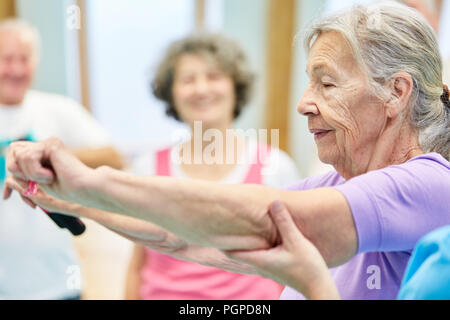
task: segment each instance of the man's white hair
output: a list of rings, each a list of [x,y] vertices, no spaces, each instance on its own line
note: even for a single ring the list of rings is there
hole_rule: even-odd
[[[394,1],[384,1],[375,4],[356,6],[321,19],[309,27],[304,36],[304,43],[308,53],[316,38],[325,32],[334,31],[340,33],[351,47],[355,58],[362,70],[366,73],[372,92],[381,98],[386,99],[389,93],[385,85],[399,72],[405,72],[411,75],[413,82],[413,90],[410,101],[411,111],[411,123],[419,131],[419,142],[424,152],[438,152],[449,161],[450,155],[450,108],[444,105],[440,98],[443,92],[442,72],[443,66],[438,44],[434,31],[425,18],[415,10]]]
[[[39,33],[37,29],[33,26],[27,22],[23,20],[15,18],[8,18],[0,21],[0,34],[4,32],[17,34],[22,40],[27,42],[31,44],[32,49],[32,53],[34,58],[37,63],[40,57],[41,45],[41,41]]]

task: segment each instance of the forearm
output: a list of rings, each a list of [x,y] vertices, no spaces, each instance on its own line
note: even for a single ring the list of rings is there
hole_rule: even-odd
[[[257,274],[254,268],[250,265],[233,260],[228,257],[220,250],[215,248],[211,248],[194,245],[189,245],[185,247],[174,251],[170,255],[178,259],[196,263],[207,266],[212,267],[223,269],[227,271],[238,273],[247,274]]]
[[[177,235],[191,243],[203,246],[216,247],[222,249],[245,249],[266,248],[272,246],[276,238],[276,231],[267,213],[268,205],[280,196],[280,191],[256,185],[222,185],[197,181],[176,180],[171,178],[157,177],[146,178],[130,175],[103,167],[98,169],[88,177],[88,182],[82,186],[83,196],[79,198],[87,206],[118,213],[152,222]]]
[[[250,265],[233,260],[227,257],[223,252],[218,249],[186,244],[180,247],[175,247],[164,241],[151,241],[141,238],[137,238],[128,234],[112,229],[110,230],[127,239],[141,246],[147,247],[164,254],[169,255],[177,259],[217,268],[232,272],[246,274],[256,274],[255,269]]]
[[[54,138],[38,143],[14,143],[10,148],[6,167],[17,179],[37,181],[45,192],[66,201],[78,203],[86,207],[95,208],[149,221],[193,244],[225,250],[249,250],[271,248],[277,242],[277,231],[268,214],[269,205],[276,200],[285,203],[297,226],[317,247],[329,265],[335,265],[347,261],[357,250],[357,234],[350,208],[344,196],[337,190],[330,188],[323,188],[305,191],[282,191],[258,185],[227,185],[189,180],[180,180],[164,177],[138,177],[105,167],[91,169],[81,164],[58,139]]]
[[[114,213],[108,212],[93,208],[84,207],[77,204],[70,204],[68,203],[62,211],[61,209],[61,213],[89,219],[94,221],[115,232],[132,238],[146,241],[163,242],[163,241],[170,242],[170,245],[175,246],[175,244],[182,246],[186,245],[186,242],[170,234],[165,230],[151,223]]]
[[[254,268],[246,264],[235,261],[227,257],[224,253],[217,249],[204,247],[190,244],[161,228],[148,222],[96,209],[88,208],[73,204],[68,204],[64,213],[90,219],[101,224],[110,230],[125,238],[139,245],[149,247],[162,253],[170,255],[178,259],[218,268],[233,272],[252,274],[256,273]],[[135,278],[134,274],[129,276],[131,280]]]
[[[317,247],[330,267],[347,262],[357,251],[357,235],[350,208],[344,196],[338,191],[332,188],[322,188],[305,191],[292,191],[278,190],[258,185],[226,185],[190,180],[180,180],[164,177],[142,177],[134,176],[104,167],[95,170],[82,182],[83,190],[78,197],[87,206],[118,213],[151,222],[174,234],[192,244],[224,250],[249,250],[269,248],[275,244],[278,232],[268,214],[268,207],[275,199],[285,203],[297,226]]]
[[[191,180],[181,180],[165,177],[145,177],[135,176],[104,167],[93,170],[79,167],[76,174],[65,173],[66,177],[65,184],[54,184],[54,195],[63,194],[62,198],[85,206],[144,220],[155,224],[186,241],[193,244],[225,250],[249,250],[271,248],[277,241],[277,231],[268,214],[269,205],[276,199],[284,203],[291,214],[297,226],[308,239],[316,245],[330,267],[347,262],[357,251],[357,233],[350,208],[343,194],[332,188],[322,188],[305,191],[292,191],[278,190],[258,185],[227,185]],[[64,152],[54,154],[53,160],[60,168],[65,162],[78,165]],[[60,192],[57,188],[66,188],[67,192]]]

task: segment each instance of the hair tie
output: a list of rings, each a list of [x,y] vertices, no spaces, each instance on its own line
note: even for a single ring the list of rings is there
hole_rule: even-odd
[[[447,85],[443,85],[443,94],[441,96],[441,100],[444,104],[446,107],[450,108],[450,100],[449,102],[450,94],[449,89]]]

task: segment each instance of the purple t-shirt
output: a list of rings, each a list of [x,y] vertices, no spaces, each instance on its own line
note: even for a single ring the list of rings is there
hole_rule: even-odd
[[[396,299],[408,260],[418,240],[431,231],[450,223],[450,163],[439,154],[431,153],[413,158],[405,163],[369,172],[346,181],[335,171],[316,177],[309,178],[289,188],[291,190],[305,190],[322,187],[334,187],[346,197],[352,213],[358,236],[358,247],[357,254],[345,264],[330,270],[342,299]],[[281,296],[282,300],[304,299],[303,295],[291,288],[286,287]]]

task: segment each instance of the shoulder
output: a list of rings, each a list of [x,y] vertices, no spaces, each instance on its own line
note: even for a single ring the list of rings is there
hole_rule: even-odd
[[[355,177],[346,182],[345,185],[356,184],[366,185],[368,181],[379,182],[383,180],[387,183],[398,184],[396,185],[408,183],[406,186],[414,187],[413,186],[419,184],[423,187],[427,185],[447,185],[450,189],[450,179],[441,179],[444,177],[448,177],[450,174],[450,163],[440,155],[436,153],[429,153],[414,158],[404,163],[390,166],[380,169],[371,171],[362,175]]]
[[[144,152],[133,159],[131,163],[130,172],[131,172],[138,175],[153,175],[154,173],[155,158],[154,153],[148,152]]]
[[[73,99],[59,94],[50,93],[34,90],[30,90],[27,94],[25,103],[29,111],[37,115],[51,115],[51,117],[62,121],[66,119],[70,120],[71,122],[78,121],[91,121],[91,115],[82,105]]]
[[[409,204],[417,206],[418,202],[422,202],[433,203],[433,207],[437,210],[437,205],[442,205],[446,203],[445,197],[450,193],[450,163],[440,155],[436,153],[429,153],[414,158],[402,164],[389,166],[378,170],[374,170],[362,175],[353,178],[336,188],[350,198],[357,194],[361,196],[364,194],[367,199],[379,203],[386,199],[392,202],[394,200],[405,205]]]
[[[409,167],[414,168],[414,166],[421,167],[427,167],[432,170],[437,170],[445,172],[450,173],[450,162],[446,160],[443,156],[437,153],[429,153],[414,158],[404,164],[405,167]]]
[[[299,177],[298,170],[296,165],[294,161],[287,153],[282,150],[275,148],[270,147],[270,152],[268,155],[267,161],[265,164],[268,168],[274,167],[280,172],[284,172],[284,173],[288,172],[294,174],[298,179]]]
[[[250,141],[249,144],[256,150],[260,152],[258,156],[263,165],[261,173],[263,180],[263,184],[272,187],[279,188],[286,187],[301,179],[297,166],[291,157],[285,152],[277,148],[271,147],[264,144],[260,144]]]
[[[443,225],[450,223],[450,213],[448,205],[448,196],[450,192],[450,168],[448,162],[436,152],[416,157],[404,163],[369,172],[351,179],[335,188],[344,195],[351,209],[360,239],[359,253],[374,250],[395,251],[404,250],[411,250],[419,238],[425,234]],[[407,225],[408,233],[404,232]]]
[[[37,139],[41,140],[53,136],[57,136],[67,145],[72,148],[98,148],[112,145],[112,139],[108,132],[91,115],[86,109],[73,99],[57,94],[43,92],[34,90],[29,90],[25,98],[24,106],[28,115],[32,118],[33,129]]]
[[[158,160],[158,156],[164,152],[169,152],[169,154],[173,150],[173,146],[161,147],[143,146],[143,148],[136,154],[131,162],[131,166],[130,171],[135,174],[140,175],[151,176],[156,175],[156,165]]]
[[[414,158],[402,164],[394,165],[381,169],[372,171],[358,177],[352,179],[347,183],[358,184],[367,184],[371,182],[380,186],[398,188],[402,187],[402,190],[416,191],[422,194],[428,192],[435,192],[445,190],[450,193],[450,165],[448,161],[439,154],[435,153],[429,153]]]
[[[73,108],[85,110],[80,103],[71,98],[58,94],[45,92],[34,90],[28,90],[26,98],[28,102],[34,105],[50,108],[58,108],[56,109],[65,108]]]
[[[336,170],[332,170],[322,174],[309,177],[289,186],[287,189],[295,191],[305,190],[309,190],[317,188],[327,187],[331,187],[343,184],[345,181],[339,174]]]

